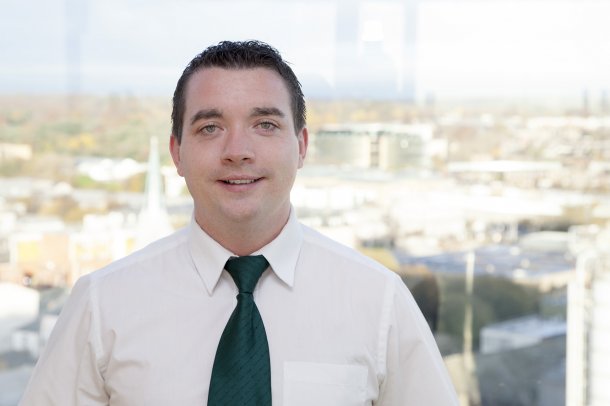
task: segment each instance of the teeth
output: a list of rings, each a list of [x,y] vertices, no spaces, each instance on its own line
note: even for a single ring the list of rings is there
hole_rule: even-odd
[[[249,184],[255,182],[255,180],[227,180],[226,183],[239,185],[240,184]]]

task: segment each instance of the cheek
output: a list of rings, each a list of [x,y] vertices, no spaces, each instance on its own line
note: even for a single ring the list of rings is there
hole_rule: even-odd
[[[193,175],[200,174],[207,171],[206,167],[209,167],[211,162],[214,157],[212,156],[208,156],[205,152],[198,149],[186,147],[183,151],[181,162],[182,170]]]
[[[294,180],[296,176],[296,173],[299,167],[299,160],[297,156],[285,159],[281,164],[282,169],[280,175],[282,182],[286,187],[290,186],[291,187]]]

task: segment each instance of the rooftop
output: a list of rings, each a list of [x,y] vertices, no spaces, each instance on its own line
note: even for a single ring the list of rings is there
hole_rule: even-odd
[[[475,259],[474,271],[475,275],[495,275],[509,278],[518,277],[534,277],[549,274],[571,271],[575,266],[575,259],[568,253],[556,250],[526,250],[516,245],[490,245],[474,249]],[[433,273],[464,274],[466,265],[466,251],[457,251],[428,256],[413,256],[403,252],[395,252],[400,265],[424,265]]]
[[[521,335],[534,336],[543,339],[561,336],[566,334],[566,321],[554,318],[550,319],[543,318],[538,315],[531,315],[489,325],[483,327],[483,331],[488,332],[492,332],[505,333],[513,335]]]

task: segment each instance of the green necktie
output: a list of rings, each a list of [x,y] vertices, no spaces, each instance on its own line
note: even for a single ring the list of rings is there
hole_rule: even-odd
[[[261,275],[269,265],[263,255],[255,256],[232,257],[227,261],[225,268],[232,277],[239,291],[237,298],[237,304],[226,325],[219,342],[213,366],[208,399],[208,406],[271,406],[271,386],[269,349],[265,329],[259,312],[252,295],[255,286]]]

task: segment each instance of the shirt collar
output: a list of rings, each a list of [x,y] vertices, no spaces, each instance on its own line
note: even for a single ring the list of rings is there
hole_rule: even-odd
[[[295,213],[294,208],[291,208],[289,218],[286,224],[278,236],[268,244],[257,251],[252,255],[264,255],[271,267],[273,271],[283,282],[292,288],[294,281],[294,275],[303,240],[303,232]]]
[[[256,251],[251,255],[264,255],[276,276],[291,288],[294,282],[294,274],[303,239],[302,231],[293,207],[291,209],[288,221],[278,236],[267,245]],[[219,280],[227,260],[232,256],[237,256],[217,242],[204,231],[200,227],[192,216],[188,231],[189,249],[196,269],[203,281],[209,294],[213,292]]]

